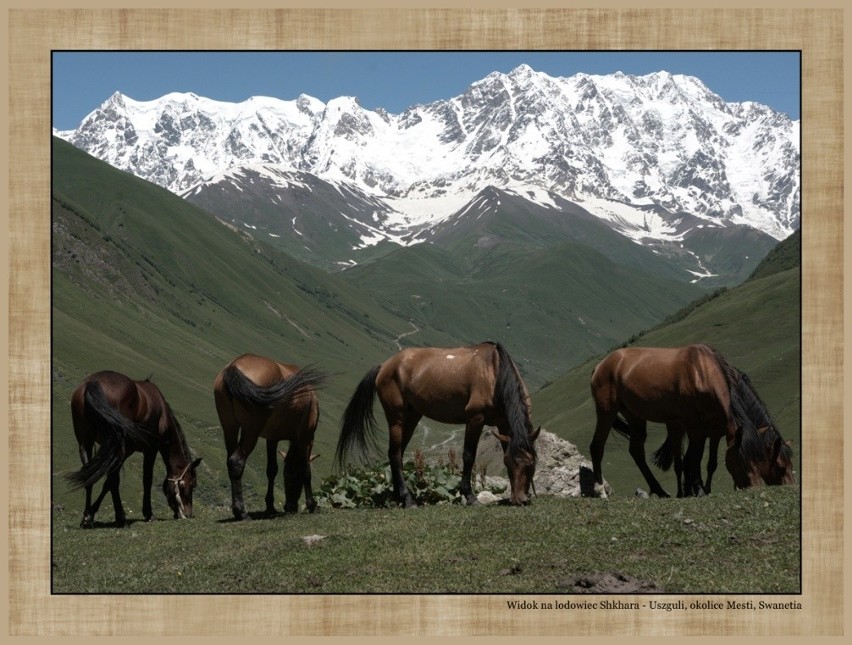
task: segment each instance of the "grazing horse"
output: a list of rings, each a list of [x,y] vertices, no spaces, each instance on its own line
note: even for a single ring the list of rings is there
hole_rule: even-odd
[[[417,506],[403,479],[402,464],[403,453],[420,419],[424,416],[439,422],[466,425],[463,453],[463,472],[460,490],[468,504],[477,504],[471,485],[471,474],[477,447],[484,424],[497,426],[511,485],[511,504],[526,504],[535,469],[536,453],[533,444],[541,428],[534,431],[531,423],[529,394],[516,366],[502,345],[486,341],[474,346],[448,349],[436,348],[411,348],[403,350],[370,370],[357,387],[345,411],[336,452],[336,464],[341,468],[347,456],[353,449],[364,458],[375,444],[376,421],[373,412],[374,394],[378,394],[389,427],[389,444],[388,453],[396,496],[405,507]]]
[[[287,440],[291,443],[284,462],[285,513],[297,513],[301,491],[304,486],[307,508],[312,513],[317,505],[311,488],[310,457],[319,416],[319,408],[314,388],[319,386],[325,379],[325,375],[310,368],[301,369],[294,365],[280,363],[271,359],[251,354],[244,354],[230,362],[217,376],[214,383],[214,400],[223,431],[227,457],[227,467],[232,489],[232,511],[237,520],[247,519],[242,492],[242,477],[247,459],[262,436],[266,441],[268,487],[266,497],[266,514],[275,513],[273,487],[278,471],[276,449],[279,441]]]
[[[664,423],[667,429],[667,442],[675,468],[679,496],[709,492],[717,461],[718,443],[725,437],[727,445],[726,465],[737,488],[743,488],[764,482],[771,485],[793,483],[792,452],[781,437],[745,374],[732,367],[718,352],[706,345],[697,344],[679,348],[622,348],[605,357],[596,367],[591,378],[591,388],[597,415],[596,429],[590,448],[596,485],[602,485],[601,462],[608,433],[613,427],[630,438],[630,453],[646,480],[653,495],[668,497],[651,472],[645,460],[644,443],[647,436],[646,421]],[[705,443],[709,438],[710,446],[706,487],[701,486],[700,465]],[[689,437],[689,446],[685,456],[680,455],[683,436]],[[669,456],[663,456],[665,445],[655,455],[662,464]],[[617,417],[623,415],[626,422]]]
[[[72,394],[71,403],[72,421],[82,464],[81,470],[66,477],[77,487],[85,487],[85,505],[81,527],[88,528],[93,526],[95,515],[108,491],[112,494],[116,525],[123,526],[126,520],[119,492],[121,466],[132,453],[138,451],[143,452],[143,516],[146,521],[152,520],[151,491],[154,464],[159,451],[168,473],[163,483],[163,491],[176,519],[192,518],[192,496],[196,483],[196,469],[202,459],[192,459],[180,425],[158,387],[149,380],[135,381],[115,371],[100,371],[85,378]],[[92,487],[104,475],[106,479],[102,492],[92,505],[91,499]],[[96,441],[100,447],[93,457],[93,448]]]

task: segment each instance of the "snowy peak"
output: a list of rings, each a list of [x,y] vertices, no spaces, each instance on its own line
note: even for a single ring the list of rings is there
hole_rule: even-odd
[[[531,186],[575,202],[602,203],[611,211],[627,207],[635,215],[620,217],[618,226],[631,235],[636,212],[682,213],[708,222],[752,226],[780,240],[800,226],[799,122],[756,103],[726,103],[697,78],[661,72],[640,77],[623,74],[552,77],[523,64],[507,73],[493,72],[456,97],[410,108],[399,115],[364,109],[354,97],[339,97],[325,103],[304,94],[291,101],[255,96],[239,103],[219,102],[190,93],[172,93],[152,101],[136,101],[117,92],[90,114],[74,132],[56,133],[104,161],[180,193],[232,167],[270,165],[313,174],[327,181],[353,186],[392,205],[394,226],[429,227],[447,217],[485,187]],[[601,212],[602,219],[613,222],[616,217]],[[665,227],[647,226],[647,235]]]

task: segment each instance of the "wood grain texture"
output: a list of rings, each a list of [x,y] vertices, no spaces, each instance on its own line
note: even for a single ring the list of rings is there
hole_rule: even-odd
[[[843,498],[842,439],[843,415],[843,27],[846,13],[838,9],[501,9],[476,7],[456,10],[157,9],[13,10],[7,14],[9,33],[8,193],[9,267],[8,394],[8,454],[1,456],[8,475],[7,532],[10,576],[7,585],[9,633],[13,635],[106,634],[143,635],[567,635],[839,635],[843,627]],[[730,612],[509,612],[502,596],[195,596],[191,597],[51,596],[50,591],[50,270],[50,50],[58,49],[636,49],[778,49],[803,51],[803,170],[802,363],[803,474],[803,595],[783,599],[802,601],[802,611],[760,613]]]

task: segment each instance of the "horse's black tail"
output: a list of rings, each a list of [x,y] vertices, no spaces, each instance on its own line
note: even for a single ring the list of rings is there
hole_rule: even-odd
[[[510,458],[518,457],[521,451],[536,453],[530,438],[533,429],[529,411],[528,398],[523,381],[514,362],[504,347],[499,343],[493,343],[498,354],[499,364],[496,389],[502,401],[510,432],[510,438],[507,451]]]
[[[674,456],[671,439],[667,436],[663,443],[661,445],[652,455],[652,462],[659,468],[664,471],[668,471],[673,464]]]
[[[623,420],[617,416],[613,419],[612,428],[621,435],[629,439],[631,436],[631,429],[629,425]]]
[[[66,475],[66,479],[72,484],[72,489],[91,486],[104,476],[119,469],[128,455],[133,451],[133,446],[140,447],[151,445],[157,437],[145,427],[128,419],[108,401],[99,383],[91,380],[85,387],[84,398],[84,414],[94,425],[97,436],[102,437],[103,441],[94,457],[78,471]]]
[[[354,451],[360,461],[364,459],[375,449],[377,443],[375,435],[376,427],[376,421],[373,412],[373,405],[376,386],[376,378],[382,365],[376,365],[363,377],[352,396],[345,410],[341,424],[341,430],[336,450],[334,464],[339,469],[345,467],[346,458]]]
[[[258,386],[248,378],[235,365],[229,365],[223,372],[224,383],[229,392],[234,398],[248,403],[270,407],[274,407],[288,403],[309,388],[321,386],[325,382],[327,375],[310,367],[303,368],[291,376],[269,386],[263,387]]]

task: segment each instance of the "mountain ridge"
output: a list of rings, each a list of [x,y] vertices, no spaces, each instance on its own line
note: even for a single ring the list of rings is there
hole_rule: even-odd
[[[747,225],[781,240],[799,226],[799,123],[756,103],[726,103],[693,77],[668,74],[551,77],[523,65],[507,74],[495,72],[476,82],[459,96],[409,108],[399,115],[364,109],[354,97],[338,97],[325,103],[304,95],[290,101],[256,96],[237,104],[218,102],[191,94],[170,94],[152,102],[135,101],[116,93],[89,115],[75,131],[57,133],[97,157],[181,194],[194,191],[212,176],[233,167],[264,164],[310,173],[339,187],[349,186],[382,201],[388,209],[379,229],[397,243],[450,216],[489,184],[505,190],[527,185],[582,204],[615,229],[640,243],[666,240],[675,244],[689,230],[682,214],[716,226]]]

